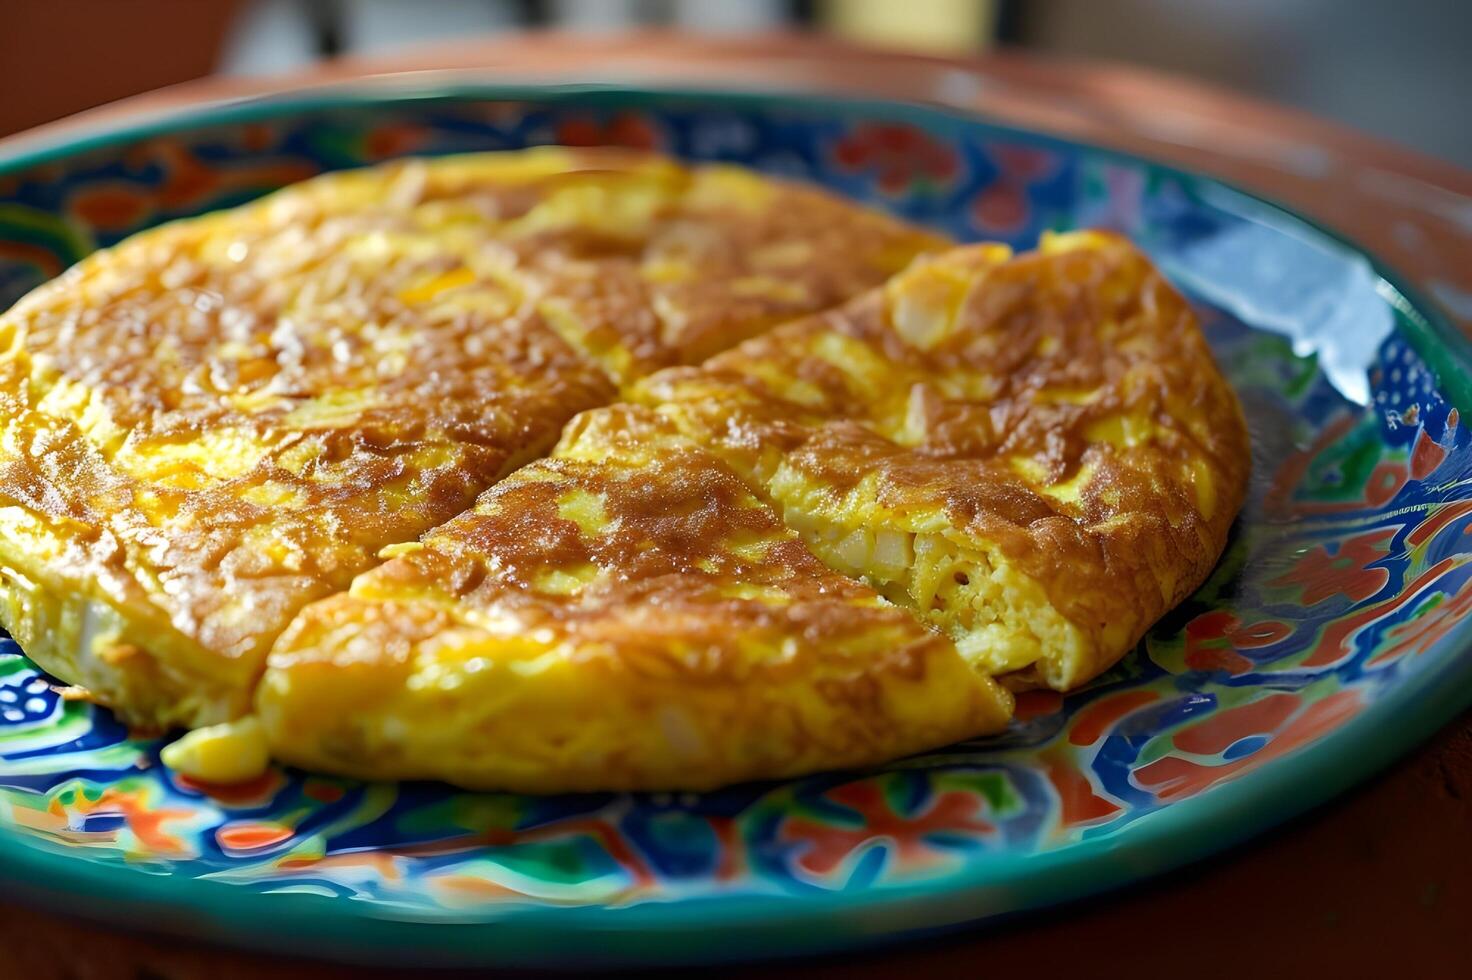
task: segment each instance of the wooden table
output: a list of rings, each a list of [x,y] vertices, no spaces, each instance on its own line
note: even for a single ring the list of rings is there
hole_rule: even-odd
[[[1002,120],[1137,152],[1214,174],[1284,201],[1361,242],[1422,287],[1472,337],[1472,173],[1297,112],[1262,104],[1177,78],[1113,66],[1052,63],[1008,52],[962,61],[880,52],[797,35],[723,41],[646,33],[604,39],[548,35],[499,37],[382,60],[337,62],[303,76],[262,83],[212,78],[120,103],[6,141],[51,139],[111,117],[159,111],[212,99],[428,69],[506,79],[676,80],[704,85],[813,89],[925,100],[966,107]],[[1198,976],[1472,976],[1467,922],[1472,915],[1472,717],[1470,712],[1409,758],[1342,799],[1224,856],[1134,889],[949,938],[780,968],[774,972],[811,977],[952,974],[1044,977],[1076,972],[1094,980],[1170,973]],[[315,978],[385,975],[128,934],[0,901],[0,978]]]

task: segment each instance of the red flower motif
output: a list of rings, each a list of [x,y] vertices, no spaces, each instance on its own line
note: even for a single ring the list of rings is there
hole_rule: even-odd
[[[1265,647],[1281,641],[1292,633],[1292,627],[1279,621],[1266,620],[1244,625],[1235,615],[1222,611],[1215,611],[1198,616],[1187,625],[1185,663],[1190,669],[1205,671],[1224,671],[1236,676],[1251,670],[1254,662],[1238,654],[1238,650]]]
[[[1356,602],[1362,601],[1379,592],[1390,579],[1387,569],[1368,567],[1386,556],[1395,530],[1387,528],[1367,532],[1342,542],[1333,554],[1324,544],[1305,553],[1291,571],[1269,583],[1281,587],[1301,586],[1301,601],[1306,605],[1312,605],[1336,595],[1343,595]]]
[[[1279,693],[1210,717],[1200,724],[1174,736],[1176,747],[1197,754],[1219,751],[1239,739],[1253,735],[1271,736],[1263,747],[1243,757],[1218,764],[1205,764],[1175,755],[1167,755],[1136,770],[1133,781],[1163,801],[1186,798],[1319,739],[1357,714],[1364,704],[1355,690],[1342,690],[1304,706],[1297,694]],[[1197,731],[1211,726],[1209,731]]]
[[[1158,700],[1159,696],[1156,692],[1147,690],[1135,690],[1105,697],[1087,706],[1074,717],[1068,739],[1072,744],[1080,746],[1092,745],[1103,737],[1124,717],[1139,708]]]
[[[114,221],[141,221],[158,211],[177,212],[207,204],[231,192],[242,190],[259,191],[283,186],[315,175],[319,168],[309,163],[293,160],[269,160],[222,168],[199,156],[192,147],[174,139],[161,139],[144,143],[128,151],[125,158],[130,167],[156,166],[164,172],[164,180],[155,190],[137,189],[146,198],[140,205],[125,204],[115,197],[120,189],[117,185],[88,185],[79,190],[70,203],[73,213],[83,216],[92,208],[99,208]],[[99,202],[86,200],[96,189],[114,196],[114,200]],[[108,224],[109,230],[123,230]]]
[[[874,173],[881,191],[893,195],[905,192],[916,179],[942,185],[954,180],[960,172],[959,158],[951,147],[912,126],[882,123],[867,123],[857,127],[834,146],[834,157],[841,169],[851,172]]]
[[[1379,507],[1393,499],[1410,479],[1409,467],[1402,461],[1386,461],[1380,463],[1373,469],[1364,486],[1364,501],[1372,506]]]
[[[243,126],[239,133],[239,139],[242,146],[253,152],[264,152],[272,146],[276,139],[275,134],[270,126],[260,123]]]
[[[582,117],[566,119],[558,124],[555,131],[556,143],[575,147],[616,146],[645,150],[655,150],[660,144],[659,135],[653,124],[645,118],[634,113],[621,113],[606,121]]]
[[[1456,594],[1449,596],[1440,592],[1422,605],[1412,618],[1389,629],[1386,634],[1384,649],[1368,662],[1373,666],[1399,659],[1409,654],[1418,656],[1426,652],[1451,631],[1472,609],[1472,580],[1468,580]]]
[[[185,808],[156,806],[148,790],[128,791],[108,786],[95,801],[83,793],[78,793],[72,803],[64,807],[59,802],[53,801],[52,811],[69,811],[66,826],[72,826],[71,813],[84,816],[95,814],[116,814],[123,818],[134,838],[138,849],[142,854],[168,856],[188,856],[194,851],[187,838],[171,831],[166,825],[176,821],[185,821],[192,815],[192,811]]]
[[[1412,454],[1410,466],[1411,478],[1418,480],[1424,480],[1438,468],[1448,455],[1448,448],[1451,444],[1451,440],[1444,446],[1431,439],[1423,427],[1418,433]],[[1448,430],[1453,427],[1449,423]]]
[[[972,200],[971,213],[978,225],[990,231],[1009,232],[1020,230],[1026,225],[1029,213],[1028,186],[1050,174],[1056,167],[1055,156],[1045,151],[1021,145],[1001,144],[988,147],[988,151],[999,172],[995,180]]]
[[[1042,759],[1046,767],[1047,776],[1057,795],[1059,805],[1057,830],[1061,831],[1105,821],[1117,814],[1121,809],[1119,805],[1097,793],[1084,768],[1072,758],[1060,751],[1055,750],[1044,753]]]
[[[1005,231],[1018,229],[1026,223],[1028,208],[1025,189],[1010,182],[999,181],[978,194],[972,204],[972,214],[977,223],[987,229]]]
[[[419,148],[427,142],[430,134],[426,127],[407,123],[392,123],[377,127],[366,136],[364,143],[365,152],[369,159],[380,160],[409,153]]]
[[[1199,722],[1183,729],[1173,736],[1173,744],[1180,750],[1198,755],[1215,755],[1223,752],[1241,739],[1255,735],[1268,735],[1280,729],[1303,704],[1300,695],[1287,692],[1277,692],[1230,708],[1226,708],[1207,715]]]
[[[241,852],[260,851],[275,847],[291,839],[295,835],[292,829],[272,821],[237,821],[222,826],[215,831],[215,839],[222,849],[231,852]]]
[[[839,868],[850,855],[869,846],[881,844],[891,848],[891,859],[912,867],[936,863],[944,855],[925,840],[928,835],[942,833],[973,836],[993,833],[994,827],[976,814],[982,803],[976,795],[955,790],[938,793],[929,807],[912,816],[896,814],[887,801],[878,780],[866,780],[845,785],[826,794],[829,800],[855,812],[859,818],[854,826],[833,825],[802,817],[789,818],[782,827],[780,838],[785,842],[806,844],[796,862],[805,870],[817,875],[829,875]]]

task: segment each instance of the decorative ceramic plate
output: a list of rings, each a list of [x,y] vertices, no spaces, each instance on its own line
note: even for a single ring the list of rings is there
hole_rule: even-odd
[[[227,792],[190,785],[158,765],[159,742],[132,736],[105,711],[63,701],[9,640],[0,640],[0,877],[78,912],[230,942],[362,960],[467,963],[674,962],[810,952],[955,925],[1088,895],[1200,858],[1320,802],[1403,752],[1472,699],[1472,449],[1457,407],[1467,408],[1472,356],[1464,339],[1363,252],[1285,211],[1213,181],[1107,151],[998,127],[937,109],[815,98],[563,88],[464,88],[431,95],[358,90],[237,104],[88,137],[0,160],[0,308],[93,249],[160,221],[235,204],[302,177],[397,156],[563,143],[620,143],[804,178],[958,237],[1030,246],[1042,230],[1106,225],[1129,233],[1199,305],[1211,343],[1247,409],[1255,442],[1252,493],[1216,574],[1115,669],[1074,695],[1026,694],[1006,736],[961,744],[879,768],[693,795],[528,796],[467,793],[432,784],[366,784],[284,770]]]

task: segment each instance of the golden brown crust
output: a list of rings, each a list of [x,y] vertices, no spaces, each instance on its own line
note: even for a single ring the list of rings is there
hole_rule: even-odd
[[[641,153],[608,150],[556,151],[565,161],[551,171],[493,183],[471,163],[462,168],[408,164],[403,181],[417,180],[418,196],[429,205],[442,201],[493,225],[517,280],[570,343],[595,357],[616,382],[628,383],[660,367],[697,362],[779,322],[833,306],[884,281],[920,254],[949,247],[945,239],[807,185],[763,177],[743,168],[719,165],[685,167]]]
[[[861,764],[995,730],[1005,722],[1011,703],[997,686],[969,669],[949,642],[859,584],[826,569],[733,472],[646,410],[617,406],[580,416],[554,457],[525,467],[484,494],[473,510],[424,537],[422,544],[358,579],[351,592],[304,610],[273,653],[258,705],[275,753],[306,765],[380,777],[437,777],[472,786],[544,790],[708,787],[728,782]]]
[[[634,392],[714,447],[769,495],[801,487],[805,503],[783,499],[787,507],[820,509],[862,487],[872,488],[875,506],[889,515],[930,515],[976,546],[999,551],[1011,564],[1044,586],[1053,606],[1093,639],[1095,662],[1077,678],[1086,679],[1118,659],[1153,622],[1197,587],[1218,558],[1245,492],[1250,451],[1240,407],[1216,368],[1187,302],[1122,238],[1091,234],[1061,237],[1013,261],[993,246],[963,248],[917,267],[838,311],[789,324],[695,367],[656,374]]]
[[[667,656],[674,635],[681,647],[702,651],[700,657],[677,667],[709,680],[739,680],[732,672],[759,669],[790,670],[804,658],[826,651],[798,644],[780,663],[752,664],[740,652],[757,637],[776,646],[789,639],[856,639],[874,628],[913,623],[909,615],[877,601],[871,589],[826,569],[728,467],[677,435],[673,426],[637,406],[618,405],[586,413],[573,421],[558,454],[522,468],[484,494],[473,509],[425,535],[419,545],[359,578],[352,591],[357,597],[430,597],[466,610],[513,615],[522,631],[546,630],[588,646],[606,644],[622,657]],[[914,671],[915,650],[945,643],[925,630],[913,629],[906,645],[884,650],[873,665],[879,670]],[[562,515],[569,494],[595,499],[599,519],[588,528]],[[549,576],[581,572],[591,577],[574,588],[544,584]],[[732,592],[760,592],[768,601],[754,601]]]

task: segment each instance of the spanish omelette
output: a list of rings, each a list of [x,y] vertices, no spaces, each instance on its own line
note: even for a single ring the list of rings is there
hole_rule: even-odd
[[[868,764],[1000,729],[1010,717],[1011,696],[961,658],[952,642],[852,579],[826,568],[732,470],[648,410],[620,404],[575,418],[553,456],[522,468],[483,495],[474,508],[356,580],[348,592],[308,606],[276,645],[257,698],[260,726],[273,756],[305,767],[372,778],[439,778],[467,786],[536,792],[621,789],[705,789],[727,783]]]
[[[1250,449],[1242,410],[1211,356],[1191,307],[1125,238],[1096,231],[1046,236],[1036,252],[1015,257],[1002,245],[973,245],[920,261],[881,288],[835,311],[792,322],[695,367],[661,372],[632,392],[734,467],[829,566],[866,582],[951,636],[969,661],[1013,687],[1075,688],[1119,660],[1157,619],[1197,588],[1217,561],[1245,495]]]
[[[694,367],[661,372],[633,387],[636,402],[579,415],[550,459],[531,464],[487,491],[475,508],[356,580],[350,592],[307,607],[272,653],[249,728],[201,732],[178,749],[179,763],[198,766],[208,753],[281,758],[315,769],[379,778],[435,777],[466,785],[529,790],[695,788],[862,763],[997,730],[1011,708],[1003,686],[1073,688],[1116,661],[1154,620],[1196,587],[1217,559],[1246,487],[1246,430],[1235,397],[1216,369],[1190,307],[1125,239],[1095,232],[1046,237],[1036,253],[1015,257],[1001,245],[970,246],[921,260],[878,290],[831,312],[787,324]]]
[[[815,310],[878,282],[939,239],[818,192],[725,167],[688,168],[648,155],[544,149],[407,162],[320,177],[237,209],[165,225],[95,254],[18,303],[0,324],[0,619],[37,663],[140,728],[212,725],[246,714],[270,645],[302,606],[346,587],[388,545],[408,541],[451,518],[517,465],[545,452],[574,413],[613,400],[617,386],[656,366],[689,362],[789,315]]]

